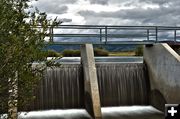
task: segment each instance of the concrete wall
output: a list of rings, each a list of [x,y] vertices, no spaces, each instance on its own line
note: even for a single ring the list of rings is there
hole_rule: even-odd
[[[169,45],[165,44],[156,44],[152,46],[145,46],[144,49],[144,60],[148,68],[149,75],[151,87],[151,104],[157,108],[163,111],[164,111],[164,104],[167,103],[180,103],[180,57]]]
[[[100,119],[102,118],[101,109],[100,99],[98,83],[96,69],[94,57],[94,53],[92,44],[86,44],[81,46],[81,56],[83,68],[84,75],[84,79],[85,95],[85,105],[86,109],[93,118],[94,119]]]

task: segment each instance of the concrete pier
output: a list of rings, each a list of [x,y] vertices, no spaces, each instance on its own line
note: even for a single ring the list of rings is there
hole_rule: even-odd
[[[156,44],[152,46],[145,46],[144,49],[144,60],[148,68],[148,70],[151,86],[151,104],[157,108],[163,111],[164,111],[164,104],[167,103],[173,104],[175,103],[179,103],[180,101],[180,97],[179,93],[180,89],[180,57],[168,44],[164,43],[162,44]]]
[[[81,57],[83,68],[84,76],[85,98],[85,103],[86,109],[94,119],[100,119],[102,118],[101,109],[100,99],[99,92],[97,77],[96,69],[95,64],[93,48],[92,44],[86,44],[81,46]]]

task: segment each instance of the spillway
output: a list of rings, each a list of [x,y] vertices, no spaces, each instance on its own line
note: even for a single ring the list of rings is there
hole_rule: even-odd
[[[45,70],[44,74],[44,78],[41,81],[37,89],[35,94],[36,98],[31,104],[24,109],[22,110],[38,110],[57,109],[64,109],[79,108],[83,108],[84,106],[84,90],[83,92],[84,87],[83,80],[82,69],[81,65],[77,65],[75,64],[73,65],[62,65],[59,67],[49,67]]]
[[[117,106],[143,105],[148,105],[149,103],[148,90],[149,92],[149,82],[146,67],[143,63],[138,62],[134,63],[122,63],[96,63],[98,81],[101,103],[102,107]],[[84,89],[83,70],[81,64],[63,64],[58,67],[48,67],[44,74],[44,77],[41,81],[37,90],[35,91],[36,99],[23,109],[28,111],[35,110],[61,109],[80,109],[85,107],[84,102]]]
[[[100,96],[101,100],[101,104],[103,107],[112,106],[118,106],[137,105],[146,105],[148,104],[148,100],[149,82],[147,72],[145,65],[142,63],[101,63],[103,64],[98,64],[96,65],[97,69],[97,72]]]

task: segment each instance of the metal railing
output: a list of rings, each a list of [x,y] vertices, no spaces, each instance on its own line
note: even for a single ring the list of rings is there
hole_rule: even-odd
[[[173,42],[175,43],[180,42],[180,27],[160,26],[120,26],[100,25],[61,25],[54,28],[50,27],[49,28],[49,32],[47,36],[48,37],[50,37],[50,41],[54,43],[55,44],[83,44],[87,43],[98,44],[150,44],[164,42]],[[76,41],[75,38],[79,38]]]

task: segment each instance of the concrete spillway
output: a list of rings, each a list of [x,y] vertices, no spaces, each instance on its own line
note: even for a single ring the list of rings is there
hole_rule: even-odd
[[[101,104],[103,107],[112,106],[116,106],[139,105],[148,105],[148,100],[149,82],[145,65],[142,63],[108,63],[110,64],[104,63],[96,63],[99,89],[100,94]],[[38,89],[37,89],[35,94],[36,98],[31,104],[22,110],[38,110],[57,109],[61,109],[84,108],[84,85],[83,76],[82,65],[78,64],[64,64],[59,67],[55,67],[47,68],[44,77],[39,85]]]
[[[44,73],[44,77],[39,84],[38,88],[35,92],[36,98],[27,108],[27,110],[38,110],[57,109],[62,109],[79,108],[83,108],[84,106],[84,87],[83,80],[82,67],[79,65],[63,65],[59,67],[49,67]]]
[[[99,89],[101,100],[101,104],[103,107],[112,106],[134,105],[147,105],[148,103],[148,99],[149,83],[146,68],[144,64],[142,63],[121,63],[109,64],[105,63],[107,64],[100,64],[96,65],[97,71],[97,75],[98,79]]]

